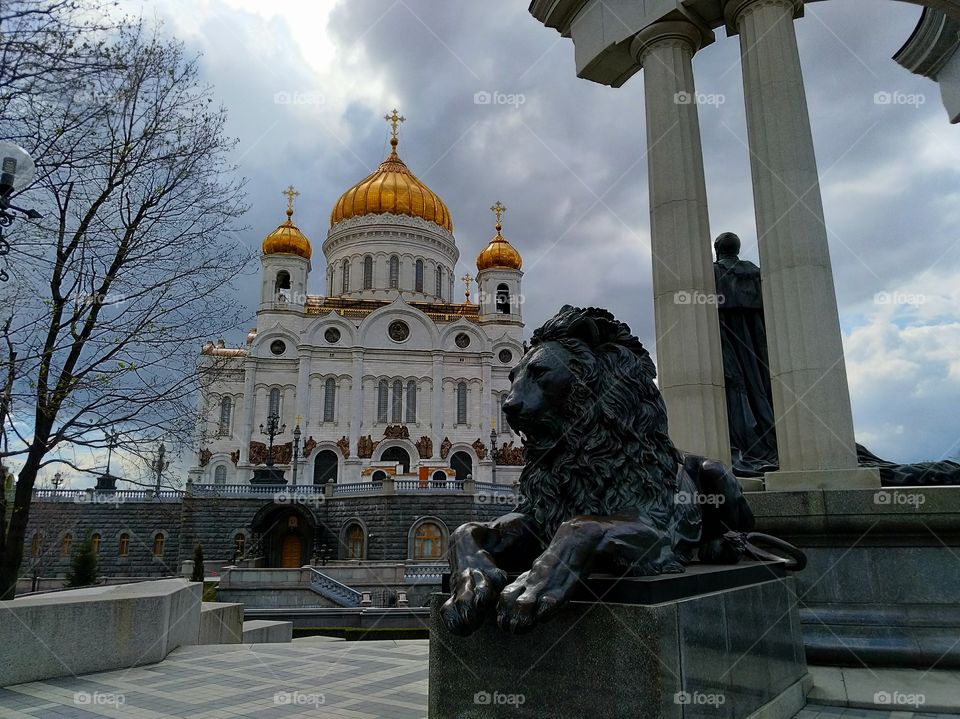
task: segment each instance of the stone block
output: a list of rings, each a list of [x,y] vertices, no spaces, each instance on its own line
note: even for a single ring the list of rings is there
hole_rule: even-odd
[[[287,643],[292,641],[293,622],[285,621],[257,620],[248,620],[243,623],[243,644],[266,643]]]
[[[202,602],[201,607],[198,645],[218,644],[238,644],[243,640],[244,606],[240,603],[216,602]]]
[[[791,579],[782,578],[654,604],[618,604],[602,602],[572,602],[552,620],[519,637],[502,633],[491,620],[468,638],[451,636],[439,620],[438,610],[447,595],[434,594],[431,618],[429,717],[436,719],[471,719],[521,716],[544,719],[638,717],[692,719],[703,716],[737,718],[761,712],[770,717],[791,717],[804,705],[803,682],[807,674],[796,617],[797,605]]]
[[[0,686],[82,674],[128,668],[160,661],[176,647],[197,644],[200,626],[201,585],[181,579],[164,580],[72,590],[0,602],[0,612],[5,618],[0,624]]]
[[[767,490],[772,491],[836,490],[881,488],[879,470],[875,468],[860,467],[849,469],[788,471],[784,470],[770,472],[765,475],[765,485]]]

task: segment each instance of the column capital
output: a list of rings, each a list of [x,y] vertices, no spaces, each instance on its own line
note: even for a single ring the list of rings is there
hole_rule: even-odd
[[[739,33],[738,20],[745,11],[767,6],[779,6],[792,9],[793,17],[795,19],[803,16],[804,8],[804,0],[725,0],[723,11],[729,37]]]
[[[634,35],[630,48],[630,53],[642,68],[646,53],[654,47],[667,43],[678,43],[689,49],[692,56],[700,49],[714,40],[713,32],[686,19],[660,21],[656,22],[649,25]]]

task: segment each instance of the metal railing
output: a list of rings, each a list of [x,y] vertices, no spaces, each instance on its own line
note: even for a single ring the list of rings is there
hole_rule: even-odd
[[[409,565],[404,568],[404,582],[409,585],[424,584],[441,584],[443,574],[450,571],[447,563],[438,563],[436,564],[427,564]]]
[[[48,489],[41,488],[33,490],[33,496],[36,500],[71,502],[82,504],[118,504],[128,502],[163,502],[180,501],[184,495],[184,490],[163,489],[158,493],[148,489],[128,490],[98,491],[91,489]]]
[[[304,484],[292,485],[274,485],[266,484],[262,485],[246,484],[192,484],[188,485],[187,494],[191,496],[234,496],[251,497],[284,495],[305,495],[310,496],[321,495],[325,492],[323,485]]]
[[[338,483],[333,485],[333,492],[334,496],[341,495],[359,494],[368,493],[380,493],[382,489],[382,482],[375,482]]]
[[[310,589],[342,607],[360,607],[361,593],[337,581],[316,569],[310,567]]]

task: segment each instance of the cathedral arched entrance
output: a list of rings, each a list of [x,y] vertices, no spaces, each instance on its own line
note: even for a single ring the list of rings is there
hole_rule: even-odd
[[[269,504],[259,510],[251,523],[251,530],[260,537],[264,566],[276,568],[296,568],[310,563],[312,549],[315,537],[318,531],[316,520],[309,509],[299,505],[281,504]]]
[[[339,461],[336,453],[331,450],[320,450],[314,461],[314,485],[321,485],[331,482],[337,482],[338,477]]]
[[[402,464],[402,474],[409,474],[411,462],[410,454],[402,447],[395,446],[387,449],[381,455],[380,461],[385,462]]]
[[[452,453],[450,461],[450,466],[456,473],[456,480],[463,481],[467,479],[468,475],[471,475],[473,471],[472,464],[472,459],[468,453],[461,451]]]

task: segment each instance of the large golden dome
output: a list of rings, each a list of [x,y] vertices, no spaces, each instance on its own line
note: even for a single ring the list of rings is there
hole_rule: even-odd
[[[418,217],[436,224],[452,233],[453,225],[449,209],[441,199],[412,173],[396,153],[397,139],[395,135],[391,139],[391,153],[380,165],[377,170],[346,191],[338,200],[331,213],[331,227],[348,218],[366,215],[388,213]]]
[[[506,209],[499,201],[491,209],[497,215],[496,234],[478,256],[476,262],[478,270],[493,269],[507,269],[520,270],[522,266],[522,258],[520,254],[501,234],[502,226],[501,222],[502,214]]]
[[[292,195],[295,194],[291,187],[287,192],[291,193],[289,199],[287,211],[287,220],[280,225],[262,241],[262,254],[295,254],[310,260],[312,253],[312,248],[309,241],[292,221],[293,210],[292,203]]]

